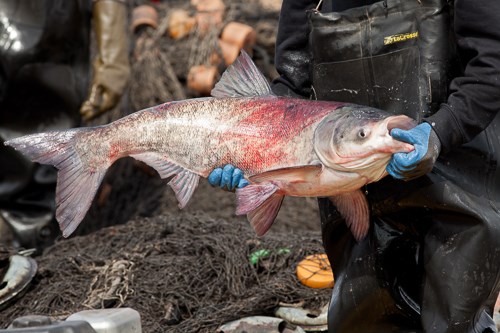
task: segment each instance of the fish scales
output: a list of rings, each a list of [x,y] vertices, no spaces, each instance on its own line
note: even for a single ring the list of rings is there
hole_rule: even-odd
[[[124,118],[116,122],[92,132],[83,132],[76,148],[78,155],[89,160],[83,161],[96,169],[104,168],[121,157],[144,152],[156,152],[162,154],[171,161],[182,167],[205,177],[217,166],[228,163],[237,165],[249,175],[257,174],[266,170],[310,164],[316,158],[311,140],[304,140],[304,137],[311,137],[316,124],[329,112],[324,104],[338,105],[331,103],[313,103],[306,101],[299,103],[293,100],[274,97],[262,98],[226,98],[222,99],[208,98],[192,101],[169,103],[148,109]]]
[[[209,97],[169,102],[140,111],[103,126],[39,133],[8,140],[5,144],[21,152],[33,161],[53,165],[59,170],[56,191],[56,217],[65,238],[72,234],[84,217],[108,168],[119,158],[130,156],[153,167],[162,178],[168,179],[181,208],[187,204],[197,186],[200,177],[207,177],[214,168],[230,163],[242,169],[250,184],[236,191],[237,214],[246,214],[258,236],[265,234],[275,220],[284,196],[328,196],[339,210],[357,240],[363,238],[369,227],[369,209],[365,196],[359,189],[364,185],[378,180],[387,174],[385,168],[392,154],[412,151],[414,146],[393,139],[388,132],[395,127],[407,129],[415,126],[414,120],[402,115],[391,115],[375,109],[357,105],[334,102],[317,101],[275,96],[266,80],[253,63],[247,54],[243,53],[224,73]]]

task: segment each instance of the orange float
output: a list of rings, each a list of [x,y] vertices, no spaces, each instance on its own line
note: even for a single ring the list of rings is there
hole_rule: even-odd
[[[296,270],[296,274],[300,282],[308,287],[320,289],[325,288],[332,288],[334,284],[334,278],[330,263],[328,259],[326,254],[314,254],[308,256],[298,264]]]
[[[131,23],[131,27],[130,27],[133,32],[137,32],[138,29],[142,26],[149,26],[155,29],[158,27],[158,14],[155,8],[151,6],[147,5],[141,5],[133,9],[132,14]]]
[[[218,40],[220,52],[221,53],[214,51],[210,59],[211,64],[216,65],[220,64],[223,59],[225,65],[228,66],[234,62],[240,53],[240,49],[235,45],[231,44],[220,39]],[[222,60],[220,59],[222,55]]]
[[[214,66],[210,66],[200,65],[191,67],[188,74],[187,83],[187,87],[201,94],[205,95],[209,95],[217,80],[219,74],[217,68]]]
[[[251,54],[252,49],[256,42],[256,32],[253,28],[248,25],[242,23],[236,22],[229,22],[223,29],[221,35],[221,39],[226,42],[236,45],[239,49],[243,49]]]
[[[198,0],[196,1],[191,1],[192,5],[195,5],[197,11],[195,17],[198,29],[201,33],[205,33],[221,24],[223,20],[224,10],[225,12],[225,6],[223,0]]]
[[[169,17],[168,24],[168,28],[169,36],[174,39],[179,39],[184,37],[188,35],[194,27],[196,23],[196,19],[189,16],[188,12],[182,9],[175,9],[170,12]]]

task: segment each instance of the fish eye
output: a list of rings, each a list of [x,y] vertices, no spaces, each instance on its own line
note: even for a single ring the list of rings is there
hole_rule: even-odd
[[[364,129],[360,129],[360,131],[358,133],[358,137],[363,139],[367,137],[367,134]]]

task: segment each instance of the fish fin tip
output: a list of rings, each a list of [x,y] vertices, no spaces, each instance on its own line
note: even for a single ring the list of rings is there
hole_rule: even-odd
[[[59,223],[60,228],[64,237],[67,238],[75,231],[86,215],[90,207],[105,174],[106,170],[98,172],[91,172],[66,168],[59,171],[56,192],[56,200],[57,204],[56,211],[56,219]]]
[[[199,183],[200,176],[194,173],[187,170],[183,170],[170,180],[168,184],[173,190],[178,201],[178,207],[181,209],[185,207],[191,198]]]
[[[223,73],[221,79],[217,83],[211,92],[211,96],[220,98],[225,97],[236,97],[263,96],[274,95],[267,80],[254,63],[249,55],[244,51],[243,49],[238,57]]]
[[[258,237],[265,235],[271,227],[275,220],[278,214],[282,204],[284,196],[279,194],[273,194],[263,203],[257,208],[251,212],[246,215],[249,221],[256,233]]]
[[[177,174],[181,173],[185,169],[169,161],[167,156],[158,153],[152,152],[145,152],[143,153],[132,154],[128,155],[139,161],[143,162],[157,171],[161,178],[165,179]]]
[[[236,198],[237,202],[236,215],[244,215],[256,209],[268,199],[272,195],[278,190],[278,186],[272,183],[266,183],[251,184],[244,187],[236,189]]]
[[[272,183],[262,183],[260,184],[251,184],[236,190],[237,204],[236,215],[242,215],[247,214],[247,218],[258,236],[263,236],[269,229],[272,225],[280,209],[284,196],[276,193],[278,186]]]
[[[185,207],[189,201],[197,187],[199,182],[199,175],[195,174],[172,162],[168,158],[168,156],[159,153],[151,152],[143,152],[145,153],[131,154],[130,156],[137,160],[141,161],[145,163],[156,170],[162,179],[165,179],[175,175],[169,182],[168,184],[173,190],[178,201],[178,207],[181,209]]]
[[[370,226],[370,216],[368,202],[361,190],[356,191],[336,196],[330,197],[330,199],[334,204],[344,219],[355,239],[359,242],[363,240],[367,234]]]

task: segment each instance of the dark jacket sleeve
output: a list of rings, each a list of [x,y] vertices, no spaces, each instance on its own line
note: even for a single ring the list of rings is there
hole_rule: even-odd
[[[455,0],[455,9],[454,26],[459,56],[464,68],[463,75],[455,78],[451,83],[449,100],[436,113],[424,120],[432,125],[441,141],[443,151],[448,151],[454,147],[470,141],[479,133],[486,128],[500,110],[500,0]]]
[[[309,28],[306,11],[315,8],[317,4],[317,0],[284,0],[281,9],[276,45],[275,66],[280,76],[273,81],[272,87],[274,92],[279,95],[291,96],[298,97],[298,96],[309,97],[311,88],[310,75],[310,69],[309,69],[311,58],[308,46]]]

